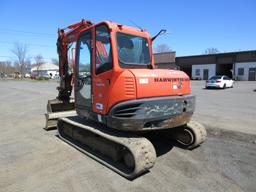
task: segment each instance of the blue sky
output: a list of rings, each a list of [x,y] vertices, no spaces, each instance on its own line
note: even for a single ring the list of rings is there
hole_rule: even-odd
[[[96,23],[103,20],[109,20],[127,25],[133,26],[132,21],[141,27],[146,29],[153,37],[159,30],[163,28],[168,30],[168,34],[160,37],[154,42],[156,46],[162,43],[168,44],[172,50],[176,51],[177,56],[194,55],[200,54],[207,48],[214,47],[223,52],[237,51],[242,50],[256,50],[256,0],[196,0],[192,1],[186,0],[160,0],[156,1],[132,0],[113,1],[109,0],[101,1],[72,0],[67,1],[47,0],[36,1],[28,0],[1,0],[0,5],[0,61],[9,59],[12,60],[14,56],[10,51],[13,46],[13,42],[19,42],[27,44],[29,50],[28,54],[31,58],[40,53],[45,59],[57,58],[56,47],[56,31],[58,27],[64,27],[82,19],[83,18],[88,19]]]

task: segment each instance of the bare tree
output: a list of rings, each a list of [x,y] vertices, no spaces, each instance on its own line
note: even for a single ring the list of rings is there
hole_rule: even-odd
[[[11,61],[1,61],[0,64],[0,71],[1,77],[5,77],[3,76],[8,75],[15,72],[15,68],[11,65]]]
[[[37,75],[39,75],[39,71],[40,67],[44,62],[43,56],[40,54],[39,54],[34,57],[34,58],[37,70]]]
[[[13,65],[14,65],[15,72],[19,72],[20,70],[19,62],[18,61],[14,61]]]
[[[6,64],[6,74],[9,74],[7,75],[14,73],[15,72],[15,68],[12,66],[12,62],[11,61],[7,61],[5,62]]]
[[[206,49],[205,49],[203,53],[204,54],[215,54],[220,52],[217,48],[211,47]]]
[[[14,45],[13,49],[10,51],[17,57],[17,61],[20,73],[22,74],[22,77],[24,77],[26,70],[26,59],[28,51],[27,46],[27,45],[17,42]]]
[[[155,52],[158,53],[169,52],[173,50],[166,44],[161,44],[157,45],[157,47],[155,48]]]
[[[31,69],[32,64],[31,63],[31,59],[28,59],[25,61],[26,65],[26,72],[29,73]]]
[[[5,73],[6,66],[4,61],[3,63],[1,60],[0,65],[0,73],[1,75]]]
[[[58,59],[54,58],[52,58],[51,61],[52,63],[58,66],[59,66],[59,63]]]

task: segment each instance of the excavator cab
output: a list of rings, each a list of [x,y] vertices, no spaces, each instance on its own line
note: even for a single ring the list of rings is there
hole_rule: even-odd
[[[74,75],[74,82],[75,106],[77,113],[81,116],[88,117],[105,124],[107,120],[105,117],[111,107],[109,104],[109,95],[113,93],[113,88],[122,90],[122,85],[115,85],[119,75],[121,75],[130,69],[148,69],[153,68],[152,53],[149,36],[145,31],[132,29],[121,25],[117,25],[110,22],[104,22],[94,25],[80,32],[77,40],[75,58],[73,67]],[[126,97],[122,99],[124,100],[130,99]]]

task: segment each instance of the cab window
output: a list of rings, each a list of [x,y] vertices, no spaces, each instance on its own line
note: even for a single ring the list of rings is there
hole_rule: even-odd
[[[128,68],[147,68],[150,64],[150,53],[148,41],[146,38],[129,34],[118,32],[117,35],[117,47],[119,62],[121,67]]]
[[[73,59],[72,55],[73,53],[71,52],[75,49],[76,45],[76,42],[71,42],[73,43],[69,43],[68,46],[68,56],[67,54],[68,62],[68,73],[71,74],[73,73],[73,65],[72,67],[73,64],[72,57]]]
[[[109,70],[112,69],[112,58],[111,47],[110,36],[108,28],[106,25],[101,25],[97,27],[96,28],[96,44],[95,42],[96,48],[96,74],[99,74]]]
[[[85,33],[84,35],[80,37],[78,46],[79,48],[78,53],[78,57],[77,61],[79,61],[77,67],[78,73],[77,73],[79,78],[86,78],[86,77],[91,75],[91,34],[89,33]]]

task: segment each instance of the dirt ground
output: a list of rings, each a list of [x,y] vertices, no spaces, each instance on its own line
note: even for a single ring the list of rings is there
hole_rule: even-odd
[[[126,192],[161,191],[215,191],[244,191],[254,192],[256,188],[256,132],[255,121],[256,113],[255,86],[255,82],[238,82],[234,89],[218,90],[205,90],[201,81],[192,82],[193,93],[197,95],[197,104],[195,118],[206,126],[209,135],[205,143],[192,151],[184,150],[159,141],[155,142],[158,156],[155,166],[147,173],[132,181],[126,179],[73,148],[56,137],[56,130],[46,132],[43,128],[45,124],[44,114],[46,110],[46,103],[48,99],[56,97],[56,82],[5,81],[0,81],[0,126],[0,191],[6,192],[35,191],[49,192],[58,191],[118,191]]]

